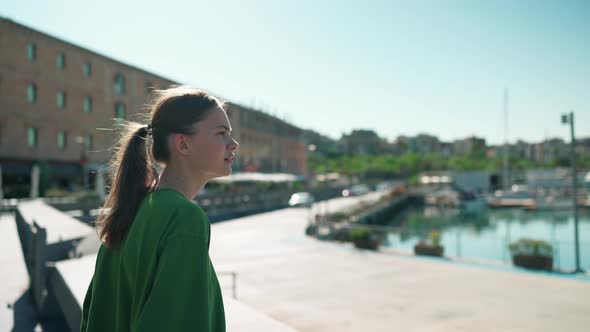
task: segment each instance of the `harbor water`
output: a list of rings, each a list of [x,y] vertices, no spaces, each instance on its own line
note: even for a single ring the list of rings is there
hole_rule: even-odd
[[[511,262],[511,256],[508,247],[510,243],[521,238],[527,238],[546,241],[553,246],[554,269],[571,270],[575,268],[574,229],[573,215],[571,211],[528,211],[518,208],[490,210],[479,215],[464,216],[458,210],[424,206],[410,206],[388,223],[402,226],[405,231],[397,233],[388,233],[384,245],[395,249],[412,251],[415,244],[422,239],[427,238],[429,233],[433,230],[440,232],[442,245],[444,246],[445,256],[473,258],[507,262]],[[580,260],[582,268],[586,271],[590,270],[590,212],[582,210],[579,215]]]

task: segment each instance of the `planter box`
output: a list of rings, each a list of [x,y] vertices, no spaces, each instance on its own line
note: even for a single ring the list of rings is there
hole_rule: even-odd
[[[443,247],[439,245],[438,246],[426,244],[419,244],[421,243],[414,245],[414,252],[416,255],[433,256],[438,257],[442,257],[444,253],[444,247]]]
[[[525,255],[521,254],[519,255],[513,255],[512,258],[514,265],[530,269],[553,271],[553,259],[552,257],[536,255]]]
[[[379,243],[376,239],[355,239],[357,240],[353,240],[354,245],[356,248],[373,250],[377,250]]]

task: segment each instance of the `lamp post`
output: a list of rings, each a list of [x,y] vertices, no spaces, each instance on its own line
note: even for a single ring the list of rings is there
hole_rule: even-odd
[[[76,136],[75,139],[76,143],[80,144],[81,146],[80,165],[82,169],[82,182],[83,180],[82,188],[87,189],[89,184],[87,165],[88,164],[87,149],[87,143],[84,136]]]
[[[316,179],[315,180],[315,175],[310,165],[310,159],[317,149],[317,146],[314,144],[308,144],[306,149],[307,163],[307,175],[308,179],[312,179],[308,183],[313,185],[308,185],[308,189],[311,189],[312,187],[316,187],[315,183]],[[313,202],[308,209],[308,220],[315,222],[315,214],[321,213],[322,202],[320,202],[316,206]],[[319,210],[314,213],[314,204]],[[320,196],[323,189],[323,186],[320,186]]]
[[[572,178],[573,200],[574,229],[574,236],[575,258],[576,267],[575,272],[583,272],[580,265],[579,242],[578,212],[577,195],[577,178],[576,165],[575,144],[576,146],[574,127],[574,113],[570,112],[569,114],[562,114],[561,118],[562,124],[570,124],[571,141],[570,156],[571,160]]]

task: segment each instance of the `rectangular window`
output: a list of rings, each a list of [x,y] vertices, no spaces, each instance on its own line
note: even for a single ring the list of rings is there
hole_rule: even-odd
[[[31,147],[37,147],[38,145],[38,132],[37,128],[28,128],[27,132],[28,142],[28,146]]]
[[[92,73],[92,67],[90,62],[87,62],[83,64],[83,72],[85,77],[90,77]]]
[[[59,149],[64,150],[66,150],[65,149],[67,145],[67,133],[64,131],[59,131],[57,135],[57,144]]]
[[[115,75],[114,84],[114,89],[117,96],[121,96],[125,94],[125,80],[124,76],[120,73],[118,73]]]
[[[126,109],[125,104],[119,103],[118,102],[115,106],[115,118],[120,119],[125,119],[126,115]]]
[[[27,46],[27,57],[30,62],[35,62],[36,60],[36,44],[34,43],[28,43]]]
[[[63,91],[59,91],[57,94],[57,105],[60,109],[64,109],[66,106],[66,93]]]
[[[63,70],[65,67],[65,55],[63,52],[59,52],[56,59],[56,64],[58,69]]]
[[[84,98],[83,107],[85,113],[90,113],[92,110],[92,99],[90,96],[87,96]]]
[[[145,86],[145,91],[146,95],[150,95],[150,94],[154,88],[153,85],[154,84],[150,81],[146,81]]]
[[[33,104],[37,102],[37,92],[36,85],[33,83],[29,83],[27,87],[27,99],[29,103]]]
[[[125,104],[121,103],[116,103],[115,106],[115,125],[123,125],[124,121],[124,120],[126,117],[126,109]]]
[[[93,139],[92,135],[88,135],[84,136],[84,145],[85,151],[89,151],[93,149]]]

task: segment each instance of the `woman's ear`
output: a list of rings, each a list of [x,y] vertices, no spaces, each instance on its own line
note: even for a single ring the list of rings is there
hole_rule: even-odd
[[[188,155],[189,153],[190,148],[188,140],[186,136],[178,133],[176,134],[171,135],[172,143],[174,150],[181,155]]]

